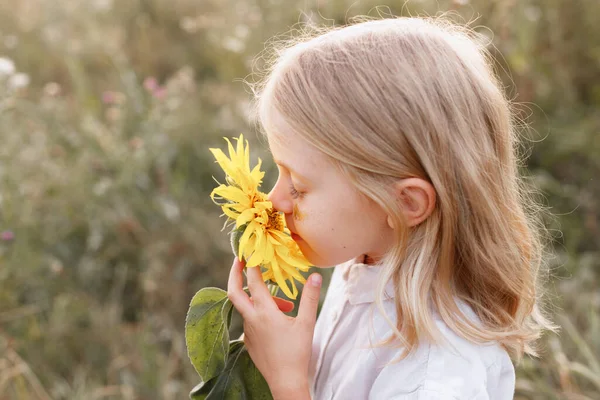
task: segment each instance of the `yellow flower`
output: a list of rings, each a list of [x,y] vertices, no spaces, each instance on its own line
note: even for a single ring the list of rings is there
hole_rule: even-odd
[[[210,149],[216,160],[226,174],[227,185],[221,184],[211,192],[211,199],[221,207],[228,220],[235,222],[235,230],[243,231],[236,252],[240,259],[245,259],[247,267],[263,266],[265,270],[262,274],[265,281],[270,280],[277,284],[288,298],[295,299],[298,293],[295,281],[305,284],[305,278],[299,273],[308,271],[311,266],[291,237],[281,213],[274,210],[271,202],[267,200],[267,195],[258,190],[265,172],[260,171],[261,159],[251,171],[249,164],[249,146],[244,144],[243,134],[237,140],[236,150],[227,138],[229,157],[219,149]],[[226,200],[219,203],[214,199]],[[286,282],[290,282],[291,290]]]

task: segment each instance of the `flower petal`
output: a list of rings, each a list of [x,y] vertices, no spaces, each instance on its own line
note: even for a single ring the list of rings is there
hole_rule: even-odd
[[[224,185],[222,185],[214,189],[212,193],[216,194],[227,200],[235,202],[250,208],[251,204],[251,200],[248,195],[242,190],[236,187]]]
[[[277,258],[273,258],[273,260],[271,263],[272,268],[275,279],[275,280],[280,288],[288,298],[293,299],[295,299],[288,287],[286,282],[282,274],[282,272],[277,262]]]
[[[235,220],[238,218],[239,214],[231,209],[230,205],[224,205],[223,204],[222,209],[225,215],[234,220]]]
[[[257,165],[253,168],[251,172],[251,176],[258,186],[261,184],[265,173],[264,172],[260,170],[262,163],[261,159],[259,157],[258,160]]]
[[[265,240],[265,242],[264,247],[265,245],[264,262],[265,264],[270,263],[271,263],[274,257],[274,249],[273,244],[269,241],[271,240]],[[265,239],[268,239],[268,235],[267,233],[267,238]]]
[[[271,269],[267,269],[262,275],[263,280],[265,281],[273,279],[273,273]]]
[[[291,281],[292,291],[292,295],[294,299],[296,298],[298,294],[298,290],[294,281],[292,279]]]
[[[215,157],[216,161],[226,174],[227,175],[233,178],[237,175],[236,171],[235,166],[229,158],[224,154],[222,150],[212,148],[208,150],[210,150],[214,157]]]
[[[247,259],[246,267],[253,267],[257,266],[261,264],[263,260],[262,258],[262,254],[260,252],[254,251],[248,260]]]
[[[253,221],[251,221],[246,228],[240,240],[238,254],[245,255],[246,245],[250,237],[254,232],[254,231],[257,227],[257,223]]]
[[[254,208],[250,208],[245,210],[236,218],[236,227],[239,227],[247,223],[254,218],[255,214],[255,210]]]

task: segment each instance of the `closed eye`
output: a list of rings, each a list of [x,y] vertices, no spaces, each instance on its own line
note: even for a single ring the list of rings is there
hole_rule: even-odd
[[[291,195],[293,199],[297,199],[300,195],[300,192],[292,185],[290,185],[290,195]]]

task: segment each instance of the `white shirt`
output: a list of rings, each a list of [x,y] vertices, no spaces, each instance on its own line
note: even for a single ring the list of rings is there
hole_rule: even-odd
[[[391,329],[375,305],[375,290],[380,269],[352,260],[336,267],[315,329],[310,367],[312,400],[485,400],[504,400],[513,399],[515,384],[515,374],[513,365],[506,351],[496,343],[481,345],[470,342],[458,336],[435,314],[437,325],[444,337],[455,349],[424,343],[410,356],[399,362],[387,364],[399,357],[401,350],[390,346],[370,348],[370,344],[377,343],[390,335]],[[394,302],[392,298],[383,301],[385,311],[394,322],[396,315]],[[459,307],[471,318],[477,318],[468,305],[458,301]],[[386,293],[392,293],[390,283],[386,289]]]

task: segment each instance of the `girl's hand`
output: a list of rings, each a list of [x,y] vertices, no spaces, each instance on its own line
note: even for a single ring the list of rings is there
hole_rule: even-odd
[[[321,276],[315,273],[310,276],[303,290],[297,317],[295,318],[285,315],[279,308],[261,277],[260,267],[247,268],[247,282],[252,299],[244,292],[242,271],[245,265],[236,258],[230,273],[228,285],[228,298],[244,319],[244,342],[254,363],[266,380],[275,399],[310,398],[308,383],[308,371],[312,350],[312,344],[321,284]]]
[[[275,302],[279,310],[285,313],[293,311],[294,307],[294,303],[288,300],[282,298],[276,297],[272,297]],[[251,297],[250,299],[252,301],[253,301]]]

